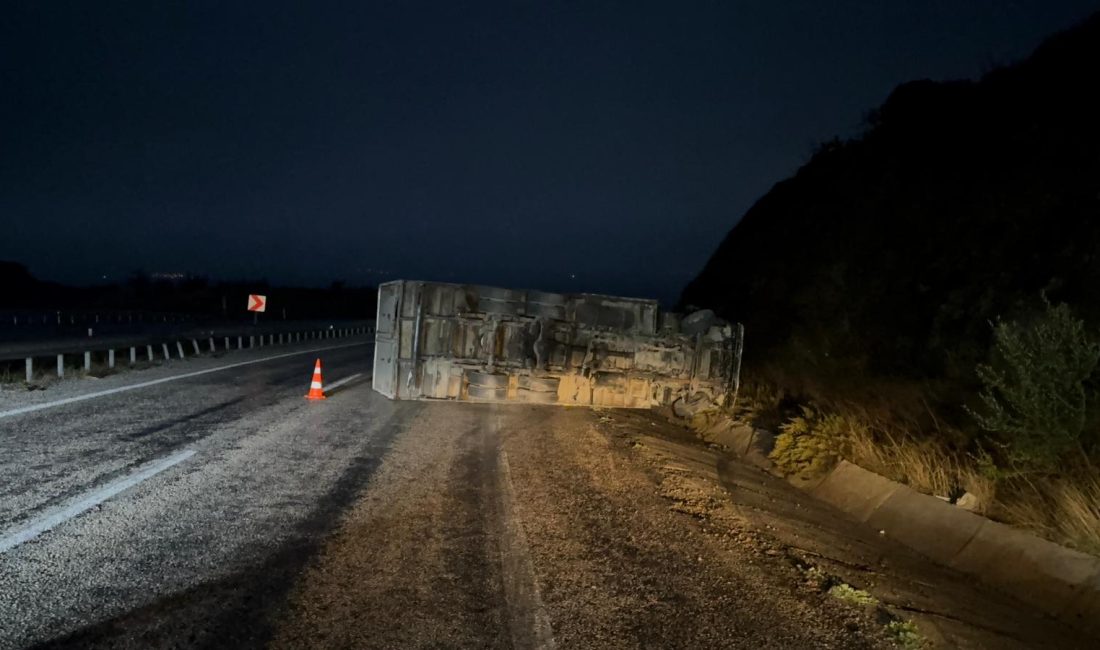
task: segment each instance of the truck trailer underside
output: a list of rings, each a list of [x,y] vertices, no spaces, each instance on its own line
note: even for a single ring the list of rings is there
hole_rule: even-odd
[[[720,405],[734,399],[738,386],[743,333],[741,326],[720,320],[707,310],[685,317],[660,311],[656,301],[589,294],[563,294],[444,283],[397,280],[379,286],[373,388],[391,399],[437,399],[478,402],[509,402],[587,406],[648,408],[684,400],[707,400]]]

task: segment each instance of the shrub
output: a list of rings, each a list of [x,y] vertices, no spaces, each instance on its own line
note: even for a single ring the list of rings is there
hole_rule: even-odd
[[[848,603],[859,606],[870,606],[877,605],[879,601],[872,595],[868,592],[851,586],[851,585],[842,582],[831,587],[828,591],[829,595]]]
[[[782,425],[773,450],[769,457],[784,474],[808,477],[818,476],[828,471],[845,455],[849,445],[849,424],[845,418],[836,414],[823,414],[812,406],[803,406],[801,415],[792,418]]]
[[[970,410],[980,427],[997,437],[1009,469],[1023,473],[1053,474],[1071,456],[1088,461],[1084,438],[1088,400],[1085,383],[1095,369],[1100,358],[1100,346],[1086,332],[1084,324],[1065,304],[1052,305],[1047,301],[1045,311],[1029,323],[998,323],[994,328],[993,363],[977,366],[977,374],[983,385],[980,398],[985,408],[983,414]]]
[[[920,650],[928,646],[927,640],[920,634],[916,625],[911,621],[894,620],[888,623],[885,627],[886,631],[894,640],[897,645],[904,650]]]

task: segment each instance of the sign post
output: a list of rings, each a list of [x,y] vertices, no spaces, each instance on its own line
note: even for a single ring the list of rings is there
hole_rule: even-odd
[[[258,323],[258,314],[266,311],[266,305],[267,299],[265,295],[253,294],[248,295],[248,301],[247,310],[254,313],[254,324]]]

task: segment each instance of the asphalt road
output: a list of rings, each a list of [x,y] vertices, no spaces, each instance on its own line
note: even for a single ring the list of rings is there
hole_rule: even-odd
[[[243,648],[486,648],[885,648],[896,647],[883,622],[902,616],[915,619],[929,642],[941,647],[1096,647],[1048,620],[853,525],[750,467],[731,466],[685,439],[684,432],[647,413],[523,406],[390,402],[369,389],[370,345],[299,354],[306,346],[237,353],[94,381],[66,382],[44,391],[0,398],[0,647]],[[824,572],[858,582],[872,575],[885,604],[858,608],[828,595]],[[317,403],[304,400],[315,356],[323,358],[326,385],[355,376]],[[50,399],[70,398],[198,371],[210,372],[51,407]],[[106,494],[102,503],[74,515],[74,503]],[[33,538],[22,539],[44,521],[57,524]],[[43,409],[11,414],[21,402]]]
[[[231,645],[260,638],[262,626],[249,626],[251,613],[265,614],[263,603],[277,601],[343,507],[364,484],[399,427],[403,405],[368,398],[369,345],[322,352],[327,382],[366,372],[322,402],[305,401],[314,359],[312,354],[298,355],[0,419],[0,530],[14,531],[154,461],[188,450],[195,455],[0,556],[0,647],[21,647],[54,639],[79,645],[84,634],[97,634],[96,625],[164,598],[174,602],[159,622],[171,631],[179,623],[179,645]]]

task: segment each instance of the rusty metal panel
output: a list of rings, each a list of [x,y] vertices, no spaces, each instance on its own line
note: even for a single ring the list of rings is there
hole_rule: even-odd
[[[397,343],[398,327],[397,316],[400,306],[400,300],[403,284],[401,280],[380,285],[378,293],[378,307],[376,317],[376,339],[374,352],[373,375],[372,385],[374,389],[390,398],[396,398],[397,352]]]
[[[378,306],[376,318],[376,334],[387,338],[393,335],[397,327],[396,320],[398,311],[401,288],[401,281],[383,284],[378,288]]]
[[[436,317],[424,316],[422,326],[421,355],[428,357],[438,357],[457,358],[461,356],[461,347],[456,340],[456,336],[459,332],[457,325],[453,320]]]
[[[478,293],[478,311],[490,314],[509,315],[518,315],[523,314],[525,301],[524,292],[514,290],[491,287],[480,286],[476,288]]]
[[[401,306],[400,316],[404,318],[410,318],[414,317],[419,306],[419,290],[422,283],[402,281]]]
[[[396,397],[396,383],[397,365],[395,340],[389,339],[377,339],[375,344],[372,387],[380,393],[392,399]]]

